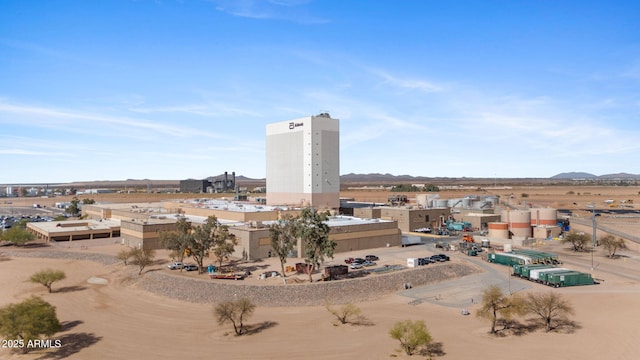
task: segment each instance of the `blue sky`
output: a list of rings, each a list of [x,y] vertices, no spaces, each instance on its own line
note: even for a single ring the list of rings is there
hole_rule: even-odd
[[[0,183],[89,181],[93,180],[202,178],[227,171],[255,178],[265,177],[265,124],[326,112],[341,120],[341,173],[385,173],[440,177],[548,177],[562,172],[583,171],[599,175],[622,172],[640,174],[640,4],[635,1],[597,1],[263,0],[140,0],[52,1],[0,0]]]

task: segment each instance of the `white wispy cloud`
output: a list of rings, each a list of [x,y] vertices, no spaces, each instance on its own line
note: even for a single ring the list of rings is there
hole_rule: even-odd
[[[158,122],[127,117],[110,115],[38,106],[34,106],[9,103],[5,101],[0,101],[0,123],[17,123],[24,124],[22,119],[1,116],[2,113],[29,117],[30,125],[35,125],[48,128],[57,127],[61,125],[77,126],[79,128],[86,127],[88,121],[114,127],[118,136],[128,135],[133,129],[144,132],[153,132],[174,137],[188,137],[193,136],[210,138],[215,139],[222,137],[222,135],[210,132],[200,129],[196,129],[185,126],[176,126]]]
[[[254,117],[261,117],[262,115],[254,111],[243,108],[230,106],[226,104],[210,102],[206,104],[178,105],[172,106],[144,107],[135,107],[127,109],[132,112],[149,114],[154,113],[185,113],[207,117],[214,117],[218,118],[233,115],[244,115]]]
[[[70,156],[70,154],[61,152],[40,151],[36,151],[25,149],[17,149],[13,148],[9,149],[4,149],[0,148],[0,155],[21,155],[36,156],[51,157]]]
[[[268,20],[280,20],[294,22],[304,24],[321,24],[330,22],[330,20],[325,18],[315,16],[308,13],[305,6],[311,1],[295,0],[271,0],[267,1],[263,0],[208,0],[216,5],[216,10],[236,16],[255,19]]]
[[[416,78],[404,78],[395,76],[384,70],[374,68],[370,68],[368,71],[382,79],[382,84],[388,85],[402,89],[413,90],[417,90],[427,92],[441,92],[445,90],[445,86],[422,79]]]

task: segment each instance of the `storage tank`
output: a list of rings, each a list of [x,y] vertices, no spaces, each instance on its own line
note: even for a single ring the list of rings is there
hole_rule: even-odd
[[[447,208],[448,206],[448,200],[436,199],[433,203],[435,208]]]
[[[498,197],[496,196],[486,196],[482,198],[484,201],[489,202],[495,207],[498,203]]]
[[[504,222],[489,222],[488,225],[488,237],[493,238],[509,239],[509,236],[508,223]]]
[[[520,237],[527,238],[532,236],[531,219],[531,212],[528,210],[503,210],[501,216],[501,221],[509,223],[509,228],[511,232],[514,237]]]
[[[552,208],[535,208],[530,210],[531,212],[531,226],[538,226],[543,225],[556,226],[557,224],[557,210]]]
[[[416,203],[426,208],[429,207],[428,196],[427,194],[418,194],[416,197]]]

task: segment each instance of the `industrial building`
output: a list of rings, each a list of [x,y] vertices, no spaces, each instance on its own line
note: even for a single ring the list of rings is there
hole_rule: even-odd
[[[79,220],[75,221],[62,221],[40,222],[27,222],[27,230],[34,234],[37,240],[45,241],[46,243],[60,241],[68,241],[89,240],[103,238],[112,238],[120,236],[120,222],[109,220]]]
[[[211,193],[215,192],[217,193],[233,191],[236,189],[235,171],[234,173],[233,171],[230,178],[227,171],[223,175],[206,179],[200,180],[189,179],[180,181],[180,192],[185,193]]]
[[[154,249],[160,247],[160,233],[174,229],[178,214],[195,223],[202,223],[209,216],[216,216],[219,221],[229,226],[231,231],[239,240],[235,256],[253,259],[268,256],[271,246],[268,224],[279,219],[286,214],[299,215],[301,208],[309,206],[321,209],[338,209],[340,205],[339,196],[340,185],[339,176],[339,120],[331,118],[328,113],[270,124],[266,128],[267,193],[266,205],[262,205],[207,199],[165,201],[161,203],[131,204],[88,205],[83,208],[83,213],[92,219],[112,219],[121,223],[122,244],[133,247]],[[354,217],[333,215],[327,222],[330,228],[329,238],[337,242],[335,252],[358,250],[387,246],[401,245],[401,235],[397,221],[376,218],[360,219]],[[181,192],[191,192],[223,191],[235,187],[235,172],[231,184],[226,173],[223,180],[181,180]],[[297,255],[301,258],[304,250],[300,242],[296,248]]]
[[[415,206],[403,206],[397,207],[381,206],[379,207],[366,207],[353,209],[354,216],[364,218],[370,218],[395,221],[402,232],[411,232],[417,229],[427,227],[438,228],[443,218],[447,218],[451,211],[447,208],[423,208]]]
[[[331,118],[329,114],[325,113],[318,115],[269,124],[266,128],[266,171],[267,205],[288,205],[319,208],[337,209],[339,205],[340,178],[339,173],[339,120]]]
[[[216,216],[222,224],[229,226],[230,232],[238,237],[239,243],[233,255],[239,258],[257,259],[267,257],[271,249],[269,225],[286,214],[294,216],[299,215],[301,209],[244,204],[212,199],[179,200],[156,203],[124,204],[99,204],[87,205],[83,210],[88,217],[95,218],[108,217],[120,223],[121,243],[126,246],[153,249],[160,249],[160,232],[175,230],[178,213],[193,223],[203,223],[208,216]],[[327,222],[330,228],[329,238],[337,243],[335,253],[389,246],[397,246],[401,244],[401,234],[396,221],[380,219],[361,219],[354,217],[332,215]],[[303,257],[304,249],[301,242],[296,247],[294,256]]]
[[[211,184],[209,180],[199,180],[190,179],[186,180],[180,180],[180,193],[206,193]]]

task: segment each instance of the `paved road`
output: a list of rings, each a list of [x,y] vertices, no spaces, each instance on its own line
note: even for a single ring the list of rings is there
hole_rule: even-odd
[[[410,303],[417,304],[424,302],[428,302],[445,306],[459,308],[463,309],[477,302],[481,301],[483,291],[490,285],[496,285],[500,287],[504,293],[515,293],[529,288],[533,285],[527,281],[510,276],[510,267],[490,264],[482,260],[478,257],[468,257],[460,253],[448,253],[452,258],[455,257],[475,264],[484,269],[482,273],[466,276],[455,280],[413,288],[399,292],[400,295],[410,298]]]

